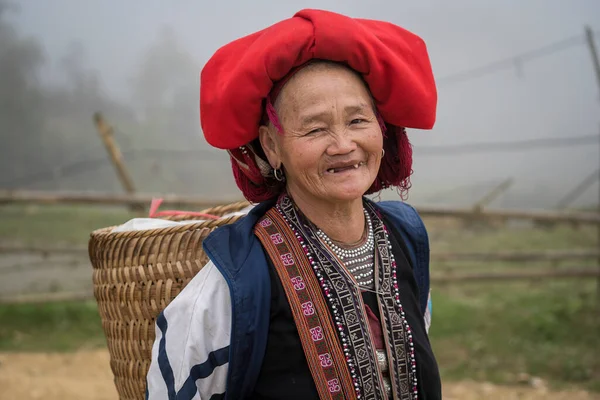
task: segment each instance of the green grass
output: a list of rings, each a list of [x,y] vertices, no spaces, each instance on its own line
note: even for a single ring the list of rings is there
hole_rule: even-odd
[[[106,346],[100,319],[95,302],[88,302],[43,304],[37,305],[0,305],[0,351],[65,351]]]
[[[465,379],[488,380],[500,383],[515,383],[520,373],[541,377],[556,386],[578,386],[591,390],[600,391],[600,323],[594,282],[579,282],[480,284],[475,288],[459,287],[435,290],[433,297],[434,311],[430,337],[444,377],[451,379]]]
[[[572,385],[600,392],[600,307],[595,279],[567,279],[537,282],[472,283],[461,285],[433,286],[434,315],[430,336],[444,377],[450,379],[465,379],[488,380],[500,383],[514,383],[520,373],[538,376],[557,386]],[[526,225],[515,228],[494,228],[483,226],[467,229],[460,224],[440,225],[434,221],[430,228],[431,250],[440,252],[531,251],[579,249],[597,248],[597,232],[594,227],[557,225],[544,228]],[[553,267],[579,267],[595,265],[595,260],[579,260],[550,264],[541,262],[511,263],[452,262],[431,265],[432,273],[470,271],[480,272],[535,269]]]
[[[57,242],[86,245],[91,232],[96,229],[121,224],[135,216],[123,208],[109,208],[78,206],[33,206],[9,205],[0,207],[0,241],[7,241],[23,243],[53,243]]]
[[[457,251],[493,251],[533,251],[569,249],[594,248],[598,245],[596,228],[591,226],[584,226],[576,227],[565,225],[558,225],[542,228],[527,225],[513,228],[497,228],[482,226],[475,228],[466,228],[458,224],[441,225],[432,221],[427,226],[432,225],[429,229],[432,251],[444,252]]]

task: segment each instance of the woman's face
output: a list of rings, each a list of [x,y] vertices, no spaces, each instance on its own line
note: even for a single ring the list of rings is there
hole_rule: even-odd
[[[335,64],[314,63],[297,72],[283,88],[275,104],[278,116],[283,129],[283,135],[277,133],[272,124],[260,128],[261,143],[272,167],[283,167],[287,182],[287,189],[293,197],[309,197],[315,200],[331,202],[343,202],[355,200],[363,195],[373,183],[379,170],[382,155],[383,141],[382,132],[376,116],[370,94],[364,83],[353,71]]]

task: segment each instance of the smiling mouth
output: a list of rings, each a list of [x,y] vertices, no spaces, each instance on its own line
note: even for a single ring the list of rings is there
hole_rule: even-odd
[[[329,173],[337,173],[354,170],[366,164],[365,162],[360,162],[358,163],[342,167],[331,168],[326,170]]]

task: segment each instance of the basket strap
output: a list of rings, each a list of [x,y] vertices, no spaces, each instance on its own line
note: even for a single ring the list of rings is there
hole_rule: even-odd
[[[342,349],[339,343],[332,318],[317,278],[303,249],[291,229],[276,209],[272,207],[255,226],[255,233],[274,265],[286,294],[313,379],[321,399],[335,400],[354,399],[355,395],[352,381]]]
[[[195,216],[204,218],[208,219],[217,220],[221,217],[201,212],[183,211],[171,210],[157,211],[164,199],[160,198],[153,198],[151,202],[149,213],[149,218],[154,218],[164,216],[177,216],[181,215],[188,216]]]

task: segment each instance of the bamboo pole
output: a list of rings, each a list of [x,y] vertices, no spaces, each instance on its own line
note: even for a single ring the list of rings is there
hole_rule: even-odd
[[[0,297],[0,304],[36,304],[58,302],[81,301],[92,300],[94,296],[92,291],[84,291],[80,292],[60,292],[25,294],[4,296]]]
[[[577,249],[573,250],[565,250],[533,251],[524,252],[514,251],[492,252],[433,252],[430,259],[435,262],[470,261],[475,262],[479,261],[484,262],[502,261],[503,262],[549,262],[592,259],[600,257],[600,250],[594,249]],[[44,257],[55,255],[88,255],[88,248],[81,246],[54,246],[31,244],[0,244],[0,254],[38,254]]]
[[[456,274],[439,276],[433,275],[431,278],[432,282],[443,284],[447,283],[458,284],[462,283],[466,284],[474,282],[486,282],[541,280],[570,278],[571,279],[580,279],[600,276],[600,272],[594,269],[588,268],[581,268],[576,270],[571,270],[523,272],[474,273],[464,274]],[[81,301],[92,300],[94,297],[92,292],[83,291],[81,292],[61,292],[37,294],[25,294],[0,297],[0,304],[34,304],[54,302]]]
[[[62,192],[15,190],[0,190],[0,203],[74,204],[119,205],[129,206],[134,205],[148,206],[153,198],[159,197],[163,199],[163,205],[173,205],[181,207],[207,208],[217,205],[227,204],[239,201],[239,199],[228,200],[224,199],[218,200],[201,197],[170,195],[157,195],[137,193],[131,194],[121,194],[90,192]],[[582,224],[600,225],[600,213],[515,210],[486,210],[474,213],[472,209],[432,207],[425,206],[416,208],[422,217],[449,217],[461,219],[474,219],[507,220],[515,219],[528,220],[535,222]]]
[[[0,254],[38,254],[44,257],[57,254],[80,254],[85,256],[89,255],[87,247],[67,246],[58,246],[36,245],[10,244],[4,244],[0,243]]]
[[[224,200],[217,200],[203,197],[181,196],[164,194],[149,194],[135,193],[131,194],[90,192],[62,191],[63,192],[45,191],[15,190],[0,190],[0,203],[29,203],[46,204],[50,205],[55,204],[81,204],[98,205],[149,206],[153,198],[163,198],[163,205],[199,208],[203,209],[214,206],[232,203],[239,201],[239,199]]]
[[[500,196],[500,195],[508,190],[512,186],[514,182],[513,178],[509,178],[502,182],[487,193],[479,200],[473,205],[473,210],[480,213],[483,209],[485,207]]]
[[[432,261],[438,262],[461,261],[481,261],[490,262],[494,261],[511,262],[551,262],[571,260],[579,260],[592,259],[600,257],[600,250],[594,249],[581,249],[577,250],[551,251],[521,252],[512,251],[498,252],[480,252],[464,253],[460,252],[444,253],[440,253],[432,252],[431,257]]]
[[[557,204],[556,209],[559,210],[563,210],[570,206],[573,202],[577,200],[585,191],[599,180],[600,169],[597,169],[587,176],[572,190],[565,195]]]
[[[495,210],[489,209],[474,213],[472,209],[440,208],[442,207],[416,207],[419,214],[423,217],[449,217],[461,219],[473,219],[508,220],[516,219],[529,220],[535,222],[560,223],[573,223],[592,224],[596,225],[600,224],[600,213],[562,212],[535,211],[523,210]]]
[[[599,57],[595,42],[594,33],[590,26],[585,26],[585,31],[586,41],[590,52],[591,58],[592,63],[595,74],[598,87],[600,90],[600,57]],[[600,275],[597,282],[597,291],[598,305],[600,308]],[[597,234],[598,246],[600,250],[600,225],[598,225],[598,230]],[[600,214],[600,193],[599,191],[598,206],[598,211]],[[600,257],[598,260],[598,268],[600,272]]]
[[[135,189],[133,181],[126,168],[123,162],[122,155],[114,139],[113,128],[106,123],[101,113],[94,113],[94,122],[98,132],[116,170],[119,179],[126,192],[130,193],[134,193]]]
[[[114,139],[113,128],[106,123],[101,113],[94,113],[94,122],[100,137],[108,153],[117,173],[117,175],[123,187],[127,193],[135,193],[135,187],[132,179],[124,164],[122,155]]]
[[[578,278],[600,277],[600,271],[593,268],[580,268],[578,269],[548,270],[538,271],[528,271],[524,272],[520,271],[502,272],[470,273],[451,274],[441,275],[433,275],[431,278],[432,282],[441,283],[463,283],[489,281],[516,281],[539,280],[565,278]]]
[[[122,154],[114,138],[114,133],[113,129],[104,119],[101,113],[97,112],[93,117],[96,128],[108,153],[112,163],[115,168],[118,177],[121,184],[127,193],[132,194],[136,192],[133,180],[124,163]],[[141,205],[137,204],[131,204],[130,207],[133,211],[142,211],[143,209]]]

